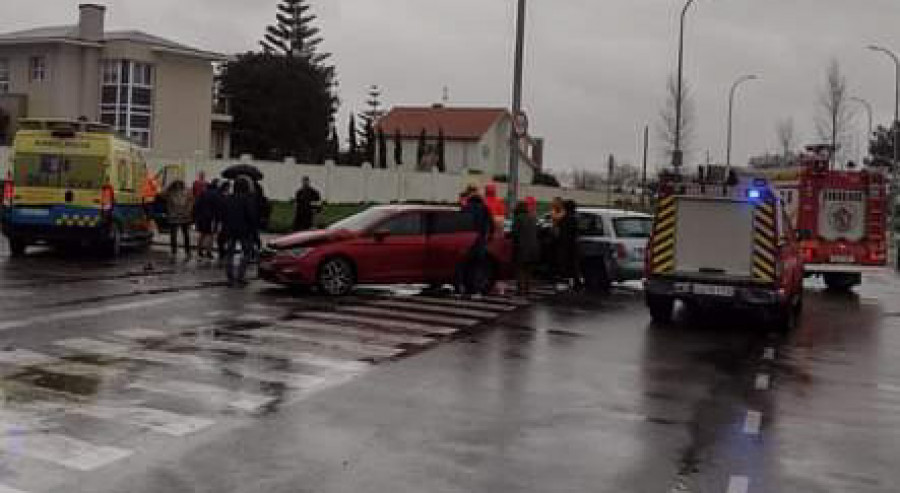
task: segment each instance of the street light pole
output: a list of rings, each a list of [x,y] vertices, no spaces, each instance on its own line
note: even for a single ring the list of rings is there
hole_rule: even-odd
[[[686,19],[686,15],[690,7],[696,0],[687,0],[681,13],[679,35],[678,58],[677,90],[676,99],[676,117],[675,144],[672,157],[672,164],[675,171],[679,170],[683,163],[683,151],[681,147],[683,92],[684,39],[684,31]]]
[[[742,84],[749,81],[759,79],[759,77],[755,75],[746,75],[736,80],[733,84],[730,90],[729,100],[728,119],[727,127],[726,164],[727,171],[726,176],[730,173],[732,167],[732,163],[731,159],[732,155],[733,129],[733,122],[734,102],[737,88]]]
[[[868,142],[872,139],[873,133],[873,108],[869,101],[859,97],[852,97],[851,100],[860,104],[864,107],[867,112],[868,130],[866,141],[868,148]]]
[[[512,105],[512,111],[513,125],[511,125],[508,191],[507,195],[508,209],[511,218],[518,202],[520,147],[519,129],[517,123],[522,112],[522,93],[525,39],[526,13],[526,0],[518,0],[517,24]]]
[[[894,51],[880,46],[870,45],[868,48],[873,51],[883,53],[891,58],[895,65],[895,91],[894,120],[892,126],[893,146],[892,178],[890,211],[893,218],[892,225],[895,246],[897,246],[897,240],[898,218],[896,212],[896,205],[898,193],[898,186],[900,186],[900,133],[898,133],[898,125],[900,125],[900,58]],[[898,250],[897,268],[900,269],[900,250]]]

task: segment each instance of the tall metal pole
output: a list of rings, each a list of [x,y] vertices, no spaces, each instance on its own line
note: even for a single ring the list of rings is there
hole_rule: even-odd
[[[883,53],[890,57],[895,65],[895,109],[894,119],[892,127],[893,145],[892,178],[890,211],[893,218],[892,225],[892,229],[895,247],[897,247],[898,219],[900,219],[896,213],[896,205],[898,194],[898,186],[900,186],[900,132],[898,132],[898,126],[900,126],[900,58],[896,53],[889,49],[879,46],[872,45],[867,48],[874,51]],[[900,248],[898,248],[897,268],[900,269]]]
[[[645,125],[643,136],[643,151],[642,170],[641,193],[641,206],[646,208],[647,182],[647,171],[649,147],[649,125]]]
[[[866,142],[868,148],[868,142],[872,139],[873,135],[873,108],[870,102],[862,98],[858,97],[852,97],[851,100],[860,104],[864,107],[867,113],[867,121],[868,121]]]
[[[733,129],[733,115],[734,101],[737,88],[742,84],[749,81],[758,79],[758,76],[754,75],[746,75],[735,81],[730,90],[728,114],[726,156],[726,177],[730,172],[732,167],[732,163],[731,159],[732,155]]]
[[[676,117],[675,146],[672,157],[672,164],[675,171],[679,170],[683,163],[682,136],[682,127],[683,83],[684,49],[684,32],[686,16],[689,8],[696,0],[688,0],[685,5],[681,13],[679,35],[678,58],[677,90],[676,99]]]
[[[520,144],[517,127],[515,123],[522,111],[522,85],[524,60],[526,13],[526,0],[518,0],[516,43],[512,104],[512,116],[514,123],[511,130],[509,164],[509,181],[507,201],[509,214],[511,218],[518,201],[519,177]]]

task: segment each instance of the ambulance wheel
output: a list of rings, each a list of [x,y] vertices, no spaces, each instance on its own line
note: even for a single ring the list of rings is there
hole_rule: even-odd
[[[647,303],[653,322],[659,325],[666,325],[671,323],[673,319],[674,305],[674,298],[659,295],[647,294]]]
[[[114,225],[111,229],[109,237],[105,241],[103,248],[105,255],[112,258],[116,258],[121,254],[122,248],[122,233],[120,225]]]
[[[9,246],[12,256],[16,257],[20,257],[25,255],[27,247],[27,243],[24,239],[20,238],[8,238]]]

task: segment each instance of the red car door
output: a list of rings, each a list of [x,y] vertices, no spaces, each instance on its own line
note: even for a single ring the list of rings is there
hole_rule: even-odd
[[[448,210],[431,213],[429,220],[429,230],[427,252],[426,275],[429,282],[452,282],[458,266],[462,264],[470,248],[474,244],[476,236],[470,215],[459,211]]]
[[[416,283],[424,281],[424,269],[427,240],[425,233],[425,218],[423,212],[403,212],[385,220],[370,231],[360,240],[355,242],[353,256],[357,266],[359,283]]]

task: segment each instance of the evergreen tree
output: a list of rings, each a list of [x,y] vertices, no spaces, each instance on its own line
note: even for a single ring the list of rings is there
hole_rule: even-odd
[[[336,95],[337,84],[335,67],[326,63],[331,57],[331,53],[322,53],[317,50],[322,41],[320,28],[313,26],[318,17],[310,12],[311,7],[308,0],[281,0],[277,7],[276,18],[276,24],[268,26],[261,45],[264,53],[294,59],[302,60],[308,64],[311,72],[327,87],[332,108],[331,122],[339,106],[339,100]]]
[[[438,171],[442,173],[446,172],[445,140],[443,129],[441,128],[439,132],[437,144],[437,165]]]
[[[425,156],[427,144],[427,133],[425,128],[422,128],[419,139],[417,149],[417,166],[421,168]]]
[[[332,126],[331,135],[328,145],[328,153],[327,158],[337,163],[341,162],[340,161],[340,141],[336,126]]]
[[[394,141],[394,157],[395,165],[399,166],[403,165],[403,155],[402,136],[400,128],[398,127],[395,132]]]
[[[377,138],[372,120],[365,123],[365,139],[362,148],[364,155],[364,161],[369,163],[374,167],[375,165]]]
[[[377,124],[379,119],[385,115],[381,108],[381,103],[380,98],[382,94],[380,88],[376,85],[369,86],[368,98],[366,102],[367,110],[359,114],[360,126],[358,134],[360,143],[360,148],[366,151],[368,156],[368,150],[373,150],[372,155],[374,157],[374,152],[377,136],[373,129]]]
[[[382,169],[388,169],[388,160],[387,155],[388,151],[388,147],[384,129],[379,127],[378,132],[378,143],[379,147],[378,156],[378,167]]]
[[[355,166],[360,166],[359,157],[359,149],[357,141],[357,134],[358,130],[356,124],[355,115],[351,114],[348,131],[348,142],[349,146],[348,151],[348,164]]]

